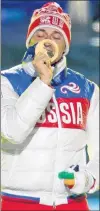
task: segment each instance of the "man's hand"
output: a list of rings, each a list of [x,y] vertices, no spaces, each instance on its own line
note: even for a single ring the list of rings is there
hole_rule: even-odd
[[[52,79],[53,73],[52,68],[50,62],[49,56],[47,56],[47,55],[40,52],[41,53],[39,53],[35,56],[33,62],[32,60],[33,65],[38,73],[39,73],[40,78],[45,84],[50,85]]]
[[[91,174],[90,174],[86,171],[82,171],[76,172],[73,170],[69,169],[67,172],[63,171],[58,174],[59,179],[64,179],[64,185],[68,188],[69,188],[72,193],[76,194],[80,194],[84,193],[89,192],[89,191],[94,184],[94,179]]]

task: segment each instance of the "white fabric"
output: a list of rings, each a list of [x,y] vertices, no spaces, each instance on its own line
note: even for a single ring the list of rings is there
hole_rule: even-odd
[[[98,144],[98,128],[97,123],[98,115],[96,107],[98,103],[98,90],[96,86],[92,97],[88,119],[87,124],[87,132],[83,131],[84,130],[77,129],[61,128],[59,113],[53,89],[44,84],[38,77],[23,94],[19,97],[14,91],[11,85],[8,80],[4,77],[2,77],[1,92],[2,90],[2,112],[1,121],[2,125],[1,129],[4,136],[14,142],[14,144],[10,143],[10,142],[2,144],[3,149],[2,154],[3,161],[2,172],[2,183],[3,191],[7,193],[15,194],[19,195],[36,197],[40,197],[40,203],[52,205],[54,202],[62,204],[66,203],[66,197],[72,194],[67,190],[65,186],[63,185],[63,181],[58,178],[58,174],[60,171],[67,170],[72,164],[77,165],[78,164],[91,173],[96,179],[96,186],[98,186],[98,157],[99,153]],[[55,103],[56,115],[59,122],[59,128],[34,128],[35,124],[45,108],[47,107],[49,101],[52,95]],[[85,145],[88,143],[92,144],[93,148],[93,156],[90,161],[86,166]],[[88,131],[89,137],[88,139],[87,135]],[[9,152],[11,153],[6,152],[6,148]]]
[[[3,84],[2,85],[3,90],[2,93],[3,96],[2,101],[2,118],[3,116],[2,123],[2,132],[8,139],[12,139],[12,136],[15,141],[15,143],[21,143],[33,129],[34,125],[41,115],[41,114],[44,110],[48,102],[51,98],[53,94],[54,90],[52,89],[41,81],[38,77],[21,96],[19,99],[17,95],[12,89],[9,89],[7,83],[5,86],[6,80],[4,76],[2,79]],[[42,92],[43,94],[45,91],[45,94],[46,98],[41,98],[41,97],[37,99],[37,96],[42,96]],[[11,136],[8,134],[12,134]],[[5,130],[6,127],[6,132]],[[37,100],[37,104],[36,102]],[[38,107],[37,105],[38,103]],[[34,113],[33,111],[34,109]],[[37,114],[38,112],[38,116]]]
[[[99,149],[99,129],[100,131],[99,124],[100,111],[99,108],[99,100],[97,99],[100,99],[99,96],[99,91],[97,86],[95,86],[95,91],[92,98],[91,102],[91,106],[89,112],[87,122],[88,139],[87,145],[88,144],[90,148],[90,162],[87,164],[86,169],[89,173],[93,175],[93,176],[96,180],[97,181],[96,184],[92,190],[90,190],[90,193],[94,192],[100,187],[99,172],[99,162],[100,158]]]

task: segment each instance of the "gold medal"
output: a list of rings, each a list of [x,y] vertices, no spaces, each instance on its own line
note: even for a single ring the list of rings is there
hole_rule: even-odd
[[[45,39],[41,41],[36,45],[35,52],[35,54],[38,54],[40,52],[47,54],[49,56],[51,64],[56,61],[56,60],[58,57],[58,52],[59,52],[57,44],[53,41],[49,39]]]

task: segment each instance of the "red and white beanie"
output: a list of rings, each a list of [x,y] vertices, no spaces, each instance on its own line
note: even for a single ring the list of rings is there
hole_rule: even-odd
[[[54,28],[60,31],[64,37],[66,44],[66,48],[65,55],[68,54],[69,50],[69,48],[71,40],[71,20],[68,14],[64,13],[63,10],[58,3],[54,2],[49,2],[45,4],[40,9],[36,9],[33,13],[30,24],[28,28],[28,31],[26,41],[26,45],[27,49],[29,47],[29,43],[33,35],[36,31],[37,30],[41,28],[50,27]]]

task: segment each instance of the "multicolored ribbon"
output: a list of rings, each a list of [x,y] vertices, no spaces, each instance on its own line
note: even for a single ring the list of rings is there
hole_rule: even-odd
[[[66,185],[70,190],[75,184],[75,176],[73,172],[67,172],[63,171],[58,174],[59,179],[64,179],[64,185]]]

